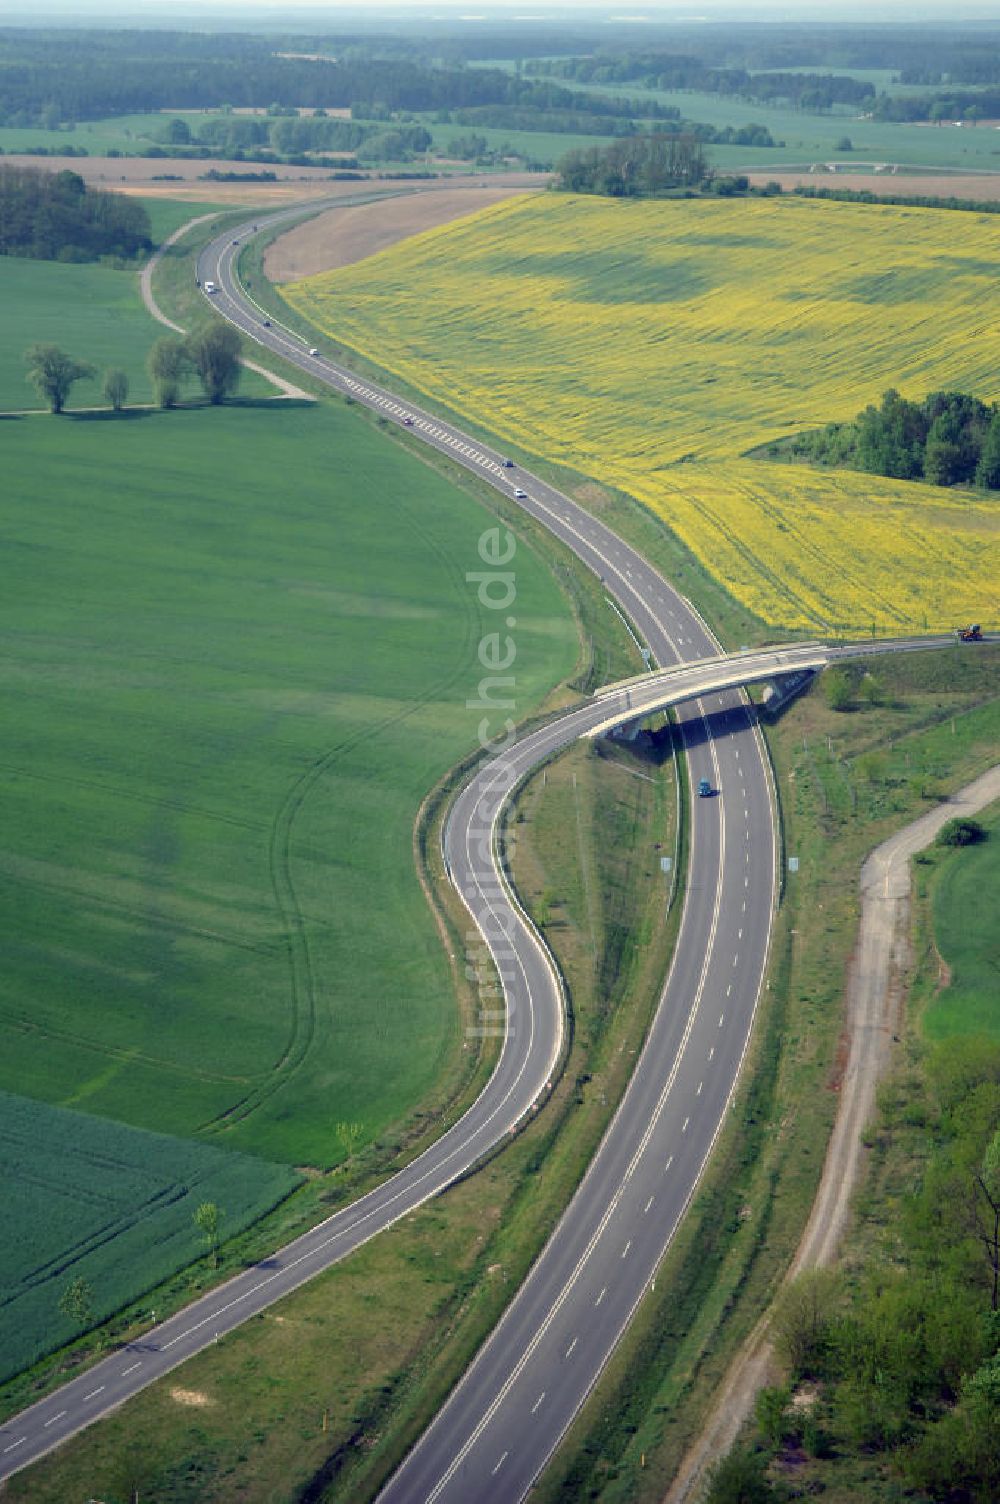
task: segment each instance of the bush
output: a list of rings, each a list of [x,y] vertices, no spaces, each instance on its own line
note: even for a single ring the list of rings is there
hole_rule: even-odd
[[[854,695],[854,687],[852,677],[846,668],[839,666],[832,666],[823,671],[822,683],[827,703],[831,709],[840,712],[848,710],[853,703]]]
[[[951,847],[962,847],[978,843],[984,840],[987,834],[983,826],[976,820],[969,817],[960,817],[948,821],[937,835],[936,844]]]
[[[770,1504],[776,1496],[766,1476],[765,1461],[761,1454],[735,1449],[711,1469],[706,1490],[703,1496],[704,1504]]]

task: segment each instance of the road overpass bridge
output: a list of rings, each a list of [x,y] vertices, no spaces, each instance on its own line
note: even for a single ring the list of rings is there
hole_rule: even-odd
[[[605,687],[597,692],[593,700],[607,711],[582,734],[588,738],[594,738],[685,701],[711,693],[825,667],[830,660],[831,649],[821,644],[806,644],[760,650],[746,650],[729,655],[715,656],[659,670]]]

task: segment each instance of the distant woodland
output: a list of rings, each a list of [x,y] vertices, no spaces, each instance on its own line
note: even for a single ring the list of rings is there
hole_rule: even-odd
[[[449,68],[405,57],[280,55],[272,38],[234,34],[206,36],[167,32],[74,32],[69,46],[61,33],[26,33],[0,29],[0,125],[55,125],[168,108],[180,110],[263,106],[272,104],[347,109],[367,120],[388,119],[395,112],[509,107],[538,113],[551,110],[578,111],[604,119],[635,114],[634,101],[575,92],[549,81],[534,81],[497,68]],[[641,107],[645,117],[673,118],[678,113],[646,100]],[[294,46],[304,50],[308,44],[298,37]]]
[[[455,124],[508,129],[587,130],[603,121],[603,133],[626,134],[626,128],[610,122],[676,119],[680,111],[656,98],[653,91],[694,91],[814,113],[868,114],[888,120],[976,120],[1000,115],[1000,33],[994,25],[975,28],[803,26],[647,27],[644,49],[608,42],[606,32],[581,22],[556,32],[512,23],[489,26],[403,28],[403,35],[336,33],[319,36],[134,30],[0,28],[0,125],[56,127],[116,115],[167,110],[292,106],[350,109],[356,118],[379,121],[407,112],[464,112]],[[842,70],[883,69],[905,84],[927,85],[928,93],[902,95]],[[539,124],[544,115],[574,124]]]
[[[69,171],[54,173],[0,163],[0,254],[72,262],[85,262],[107,257],[127,260],[152,247],[149,216],[142,205],[124,195],[90,190],[78,175]]]

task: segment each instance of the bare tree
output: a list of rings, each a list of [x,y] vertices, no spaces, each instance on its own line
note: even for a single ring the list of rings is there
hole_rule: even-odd
[[[974,1237],[981,1243],[989,1266],[991,1278],[991,1309],[996,1312],[1000,1307],[1000,1130],[998,1130],[988,1146],[980,1166],[974,1175],[969,1204],[969,1221]]]

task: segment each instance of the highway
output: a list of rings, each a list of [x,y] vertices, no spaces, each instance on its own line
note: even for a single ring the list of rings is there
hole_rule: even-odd
[[[311,355],[297,336],[264,320],[238,287],[233,265],[250,223],[207,246],[199,260],[199,279],[217,283],[213,306],[252,337],[342,393],[403,424],[537,518],[600,577],[661,669],[554,717],[479,766],[452,806],[442,840],[447,871],[493,954],[505,993],[506,1026],[498,1065],[478,1100],[433,1145],[391,1179],[0,1427],[0,1478],[17,1471],[341,1258],[453,1182],[519,1126],[547,1091],[563,1045],[564,999],[547,951],[503,879],[493,843],[499,813],[510,792],[538,763],[577,738],[674,702],[693,783],[707,777],[716,796],[695,801],[685,902],[673,964],[634,1076],[588,1174],[502,1322],[384,1493],[385,1500],[519,1500],[529,1488],[592,1386],[650,1281],[688,1202],[731,1101],[762,986],[776,892],[776,842],[769,763],[738,684],[821,664],[843,650],[808,644],[720,658],[717,645],[691,605],[627,544],[562,493],[521,469],[514,470],[456,427],[393,396],[322,355]],[[267,221],[302,216],[301,205]]]

